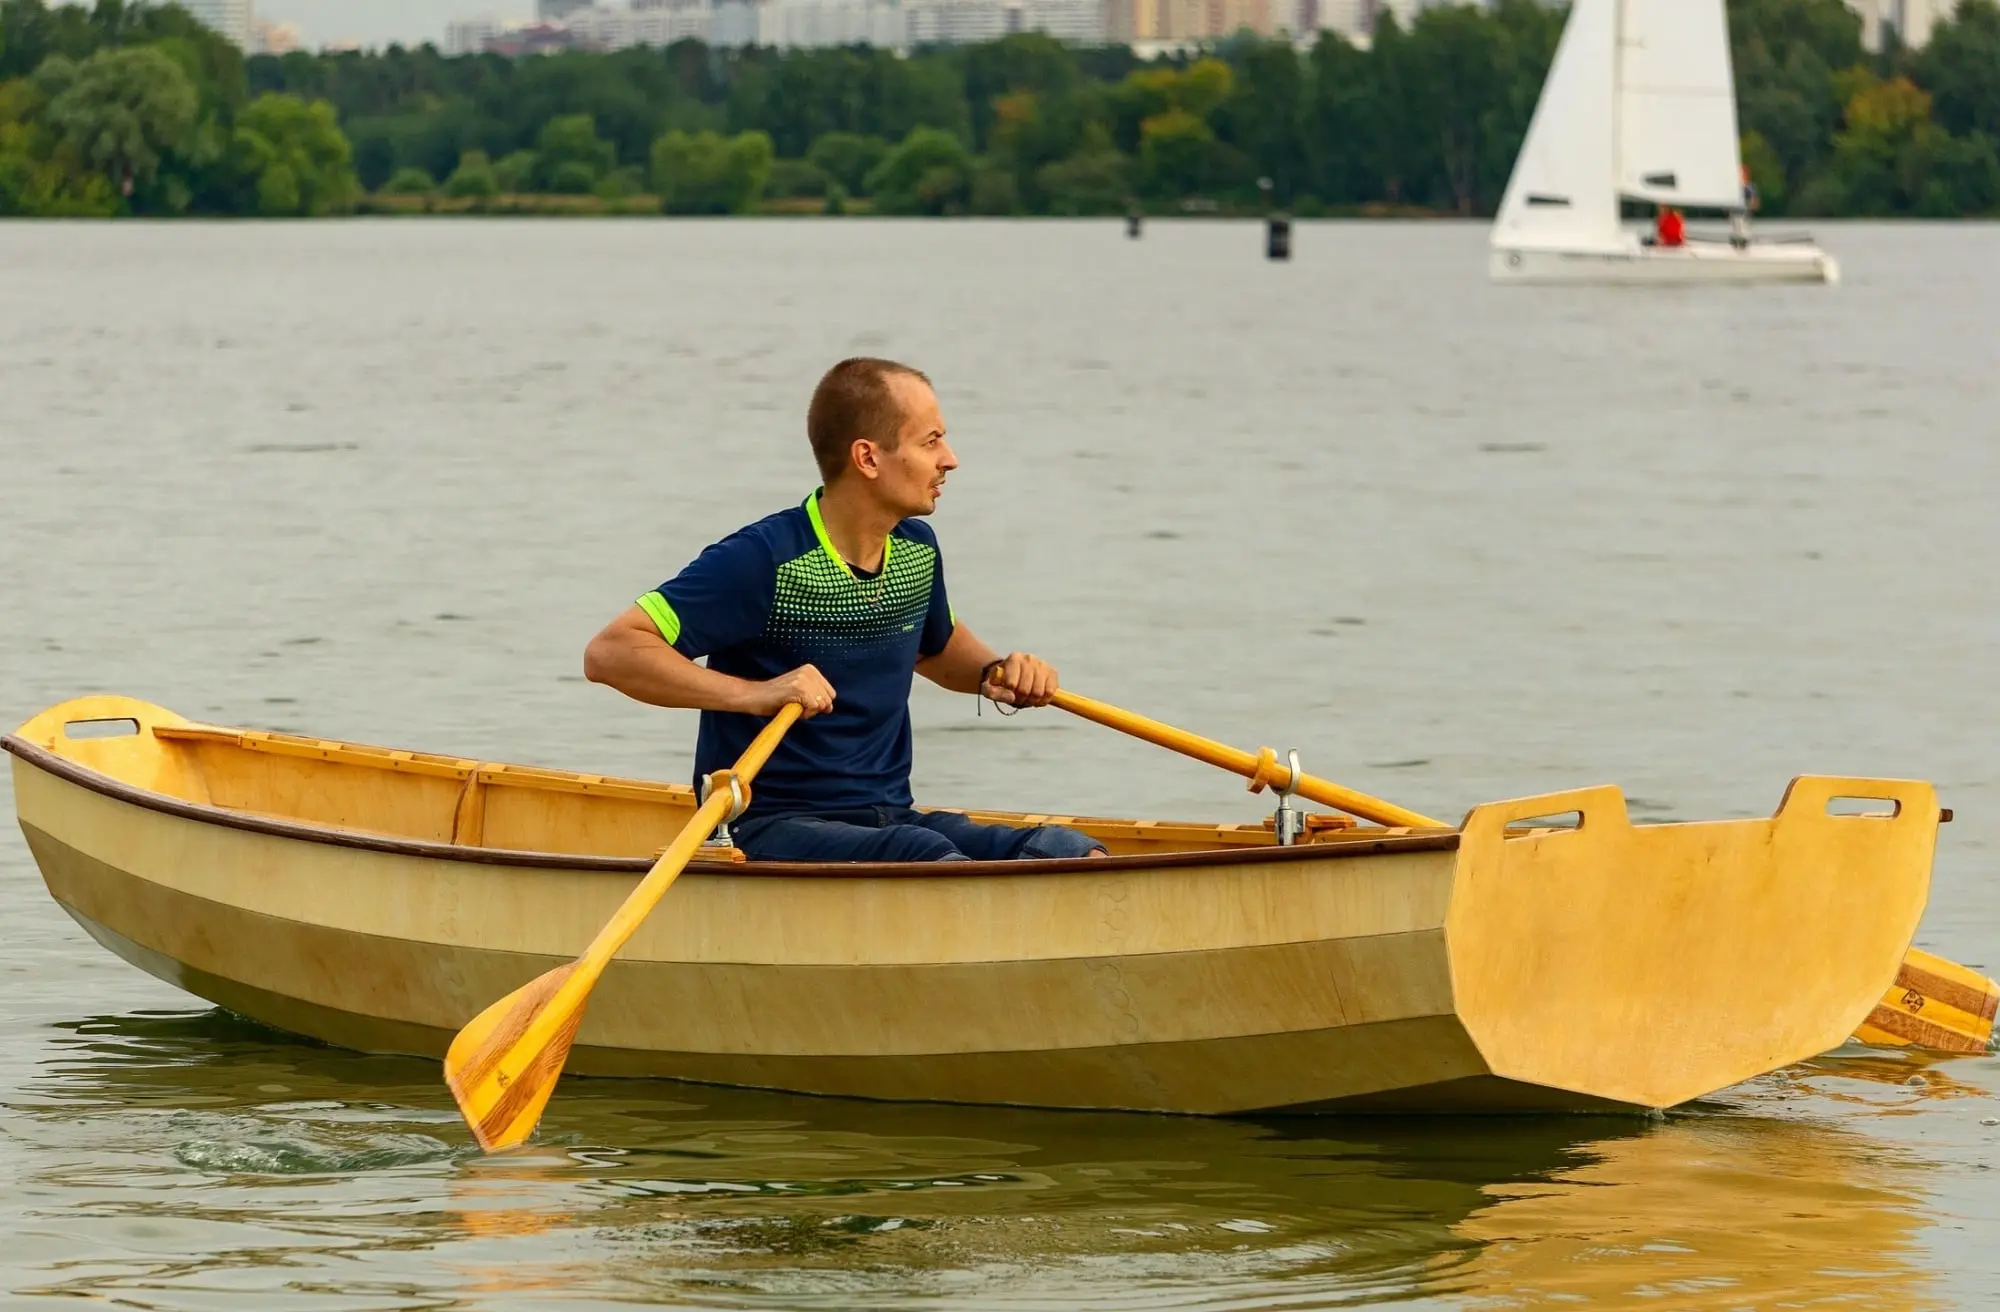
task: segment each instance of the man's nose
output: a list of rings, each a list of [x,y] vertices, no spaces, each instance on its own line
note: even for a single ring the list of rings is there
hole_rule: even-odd
[[[958,467],[958,463],[955,453],[948,443],[942,445],[942,454],[939,466],[941,470],[949,471]]]

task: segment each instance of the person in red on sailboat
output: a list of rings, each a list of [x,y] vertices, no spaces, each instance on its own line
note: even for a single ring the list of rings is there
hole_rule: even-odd
[[[1656,220],[1656,236],[1658,244],[1665,247],[1681,247],[1685,240],[1685,227],[1683,218],[1677,209],[1671,206],[1661,207]]]

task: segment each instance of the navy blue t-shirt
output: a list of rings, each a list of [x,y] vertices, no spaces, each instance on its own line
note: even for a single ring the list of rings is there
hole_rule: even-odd
[[[801,505],[757,521],[709,547],[675,577],[637,601],[679,653],[729,675],[760,682],[812,663],[835,689],[833,710],[793,725],[752,786],[751,815],[832,811],[876,805],[909,806],[912,753],[908,701],[916,661],[943,651],[954,629],[937,541],[930,527],[908,518],[893,528],[879,572],[861,575],[844,561],[824,529],[816,492]],[[695,779],[732,766],[767,721],[758,716],[702,711],[695,758]]]

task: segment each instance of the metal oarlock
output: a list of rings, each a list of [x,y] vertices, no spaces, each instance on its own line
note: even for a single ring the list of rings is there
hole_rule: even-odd
[[[706,846],[734,847],[733,839],[729,831],[729,823],[741,817],[747,809],[749,802],[748,790],[734,770],[725,772],[728,781],[731,797],[731,807],[724,820],[717,825]],[[698,803],[705,804],[713,792],[715,775],[711,774],[702,777]]]
[[[1306,828],[1306,812],[1291,806],[1291,799],[1296,792],[1301,775],[1299,751],[1292,749],[1287,754],[1289,777],[1284,787],[1275,789],[1279,799],[1273,818],[1277,844],[1286,846],[1293,845]]]

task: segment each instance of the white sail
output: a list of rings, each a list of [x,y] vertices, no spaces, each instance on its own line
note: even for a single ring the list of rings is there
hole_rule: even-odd
[[[1742,197],[1736,108],[1724,0],[1614,0],[1619,6],[1617,65],[1618,189],[1627,198],[1686,206],[1727,209],[1740,207]]]
[[[1615,88],[1617,18],[1621,0],[1574,0],[1494,226],[1491,242],[1495,247],[1586,250],[1614,248],[1619,242]]]

